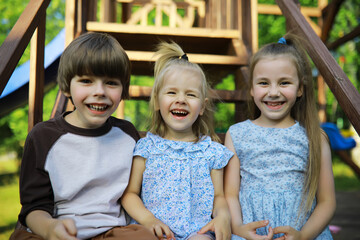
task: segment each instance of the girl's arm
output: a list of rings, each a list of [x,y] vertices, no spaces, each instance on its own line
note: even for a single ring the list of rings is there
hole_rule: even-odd
[[[216,240],[230,240],[231,236],[230,218],[230,214],[228,208],[224,195],[223,188],[223,169],[212,169],[211,174],[212,182],[214,187],[214,191],[213,216],[213,220],[201,229],[198,233],[205,233],[208,231],[214,231],[216,236]]]
[[[239,200],[240,182],[240,161],[238,157],[234,148],[233,143],[229,131],[226,134],[225,141],[224,145],[230,150],[234,152],[234,156],[230,160],[228,164],[225,168],[224,184],[224,188],[225,196],[231,215],[231,223],[232,233],[247,239],[265,239],[272,236],[271,227],[268,236],[260,236],[256,234],[256,229],[259,228],[264,227],[270,223],[266,220],[254,222],[243,225],[242,212]]]
[[[132,168],[129,183],[126,190],[121,198],[121,203],[122,205],[129,215],[139,223],[147,228],[152,232],[159,238],[163,238],[164,233],[168,239],[174,239],[174,235],[171,231],[168,226],[163,223],[152,214],[144,205],[140,197],[139,197],[141,189],[142,183],[142,176],[145,169],[145,159],[139,156],[135,156],[133,160]]]
[[[321,163],[319,183],[317,192],[316,196],[317,204],[313,212],[299,233],[294,234],[300,234],[298,239],[313,239],[321,233],[331,220],[335,211],[336,205],[334,182],[334,179],[332,169],[332,163],[331,152],[329,144],[327,139],[322,133],[321,138]],[[289,231],[294,232],[293,229],[289,230],[289,229],[286,230],[287,227],[280,227],[274,229],[274,233],[285,233],[285,234]]]

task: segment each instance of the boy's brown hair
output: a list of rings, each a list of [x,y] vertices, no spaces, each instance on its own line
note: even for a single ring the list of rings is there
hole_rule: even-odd
[[[129,96],[129,88],[130,82],[131,64],[125,51],[117,40],[108,34],[102,33],[89,32],[79,36],[68,45],[61,56],[58,71],[57,81],[59,85],[60,90],[65,93],[70,93],[70,85],[71,79],[75,76],[81,76],[86,75],[103,77],[118,78],[121,82],[123,87],[121,99],[127,99]]]

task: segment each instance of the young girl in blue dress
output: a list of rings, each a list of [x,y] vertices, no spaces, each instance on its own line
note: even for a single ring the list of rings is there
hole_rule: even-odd
[[[231,126],[226,134],[225,145],[235,153],[225,170],[225,194],[232,217],[232,232],[242,238],[234,236],[233,239],[307,239],[328,240],[333,238],[327,226],[335,212],[335,194],[331,160],[331,154],[327,137],[320,129],[315,102],[313,82],[310,64],[305,51],[301,46],[298,38],[292,35],[287,35],[278,42],[267,45],[260,49],[253,57],[250,67],[250,93],[252,97],[253,118]]]
[[[159,57],[155,64],[154,74],[155,80],[150,101],[151,125],[146,137],[139,140],[134,151],[134,157],[130,181],[127,189],[122,198],[122,205],[131,217],[137,222],[145,226],[161,239],[215,239],[214,233],[217,239],[230,239],[231,235],[230,217],[223,191],[223,169],[233,155],[226,147],[212,140],[218,139],[212,127],[211,114],[211,102],[208,96],[209,87],[202,69],[196,64],[189,62],[187,56],[176,43],[163,43],[159,44],[157,53]]]

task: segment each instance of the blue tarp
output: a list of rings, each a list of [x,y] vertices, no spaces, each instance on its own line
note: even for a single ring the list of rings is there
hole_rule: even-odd
[[[27,62],[16,68],[9,80],[2,93],[0,99],[10,94],[23,86],[29,82],[30,68],[30,61]],[[45,48],[44,64],[45,70],[49,66],[60,57],[64,49],[65,43],[65,29],[62,29],[60,32]]]

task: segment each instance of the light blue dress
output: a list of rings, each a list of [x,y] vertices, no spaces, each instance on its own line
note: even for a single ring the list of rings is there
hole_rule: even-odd
[[[134,156],[140,156],[146,159],[146,168],[143,174],[142,190],[141,197],[146,208],[152,212],[156,217],[169,226],[175,235],[177,240],[185,239],[192,233],[198,231],[209,222],[211,221],[214,195],[214,191],[210,173],[211,169],[220,169],[226,166],[233,153],[221,144],[211,141],[210,137],[206,137],[198,143],[167,140],[148,132],[146,137],[139,140],[136,146]]]
[[[292,126],[288,128],[267,128],[256,125],[249,120],[230,126],[229,130],[237,155],[240,160],[240,167],[241,183],[239,197],[242,210],[243,220],[244,224],[255,221],[266,220],[270,221],[268,226],[257,230],[257,234],[262,235],[267,235],[269,226],[274,227],[289,225],[298,230],[300,230],[307,220],[310,214],[305,216],[298,213],[301,202],[302,192],[309,152],[308,147],[308,141],[305,129],[297,122]],[[332,239],[328,226],[315,240],[325,240]],[[314,201],[312,211],[316,205],[316,201]],[[239,237],[233,237],[233,239],[243,239]],[[278,234],[273,238],[282,236]]]

